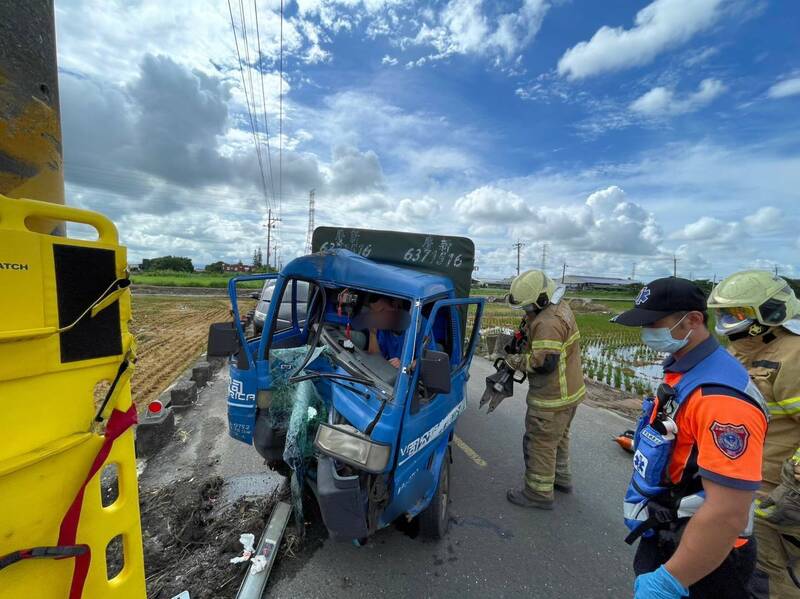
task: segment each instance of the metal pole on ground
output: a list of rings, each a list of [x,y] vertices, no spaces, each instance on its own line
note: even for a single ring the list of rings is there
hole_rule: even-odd
[[[273,510],[270,520],[257,546],[255,556],[263,555],[267,561],[266,565],[260,572],[255,572],[252,564],[249,568],[248,572],[241,584],[235,599],[261,599],[270,573],[278,552],[283,535],[291,513],[291,506],[284,502],[278,502]]]

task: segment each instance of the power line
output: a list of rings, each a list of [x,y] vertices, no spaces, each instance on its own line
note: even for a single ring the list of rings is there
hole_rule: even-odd
[[[264,86],[263,59],[263,55],[261,50],[260,37],[260,31],[258,15],[258,9],[256,4],[256,0],[253,0],[257,38],[257,46],[259,57],[258,68],[260,80],[265,133],[269,175],[273,204],[275,203],[275,193],[271,154],[271,148],[270,144],[268,123],[265,88]]]
[[[229,11],[232,31],[234,38],[237,57],[247,107],[250,120],[251,131],[253,136],[259,168],[261,176],[264,198],[268,208],[270,207],[269,198],[267,194],[267,188],[262,159],[256,131],[255,122],[253,118],[253,111],[251,110],[242,61],[234,20],[231,3],[231,0],[227,0]]]
[[[247,73],[250,85],[250,101],[253,107],[252,116],[256,133],[256,138],[257,152],[261,161],[261,168],[263,172],[263,153],[261,150],[261,144],[258,139],[260,136],[260,130],[257,112],[257,98],[253,82],[252,73],[252,64],[249,51],[249,41],[247,31],[247,16],[245,12],[243,0],[239,0],[240,14],[240,20],[245,53],[245,59],[248,66]],[[267,209],[272,206],[267,197]],[[247,89],[245,85],[245,94],[247,98]]]
[[[280,216],[282,209],[282,161],[283,139],[282,131],[283,127],[283,66],[283,53],[284,47],[283,34],[284,12],[284,0],[280,0],[280,42],[279,79],[279,185],[278,208]]]

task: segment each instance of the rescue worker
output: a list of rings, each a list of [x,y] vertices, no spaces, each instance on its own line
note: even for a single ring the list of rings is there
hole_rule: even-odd
[[[706,299],[701,289],[688,280],[670,277],[649,282],[636,297],[634,307],[611,320],[624,326],[641,327],[641,341],[654,350],[668,354],[664,364],[664,381],[654,398],[645,398],[634,441],[633,474],[624,499],[625,523],[631,531],[626,540],[629,544],[640,538],[634,560],[634,599],[705,598],[749,598],[748,586],[755,567],[756,549],[751,530],[753,497],[761,482],[761,458],[768,420],[764,400],[742,366],[711,335],[707,327]]]
[[[578,405],[584,398],[585,392],[577,323],[568,302],[560,301],[564,291],[540,270],[529,270],[516,277],[512,283],[508,300],[510,307],[526,311],[526,323],[527,347],[523,353],[507,356],[507,365],[517,370],[528,372],[529,386],[523,448],[526,468],[523,487],[509,490],[507,495],[508,501],[521,506],[552,510],[554,501],[554,489],[568,494],[572,489],[569,464],[570,427]]]
[[[758,542],[758,558],[759,584],[753,585],[759,596],[783,599],[800,597],[800,303],[784,279],[763,271],[745,271],[734,274],[720,282],[711,293],[708,305],[716,315],[716,331],[731,340],[729,348],[748,370],[752,379],[766,399],[771,417],[764,448],[763,480],[756,502],[755,536]]]

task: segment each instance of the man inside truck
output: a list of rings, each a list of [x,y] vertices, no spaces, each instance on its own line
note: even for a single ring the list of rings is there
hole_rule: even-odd
[[[399,368],[405,332],[399,331],[403,311],[399,300],[380,295],[371,297],[369,302],[370,321],[375,327],[369,329],[369,335],[368,352],[372,354],[381,354],[394,368]]]

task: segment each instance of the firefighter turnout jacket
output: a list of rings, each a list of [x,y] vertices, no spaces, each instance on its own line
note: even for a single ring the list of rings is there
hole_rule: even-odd
[[[793,459],[800,461],[800,337],[781,327],[774,327],[762,335],[735,340],[730,347],[732,353],[747,369],[752,379],[766,400],[770,415],[770,422],[764,449],[763,480],[759,493],[763,497],[771,492],[782,482],[781,471],[785,461]],[[795,535],[800,534],[800,526],[791,531]]]
[[[533,318],[529,318],[527,324],[528,351],[523,357],[529,377],[529,392],[527,398],[529,407],[545,410],[560,410],[572,407],[582,401],[585,395],[585,389],[579,342],[580,336],[574,315],[566,300],[547,306]],[[536,369],[542,367],[548,355],[558,356],[558,366],[554,371],[547,374],[536,373]]]

